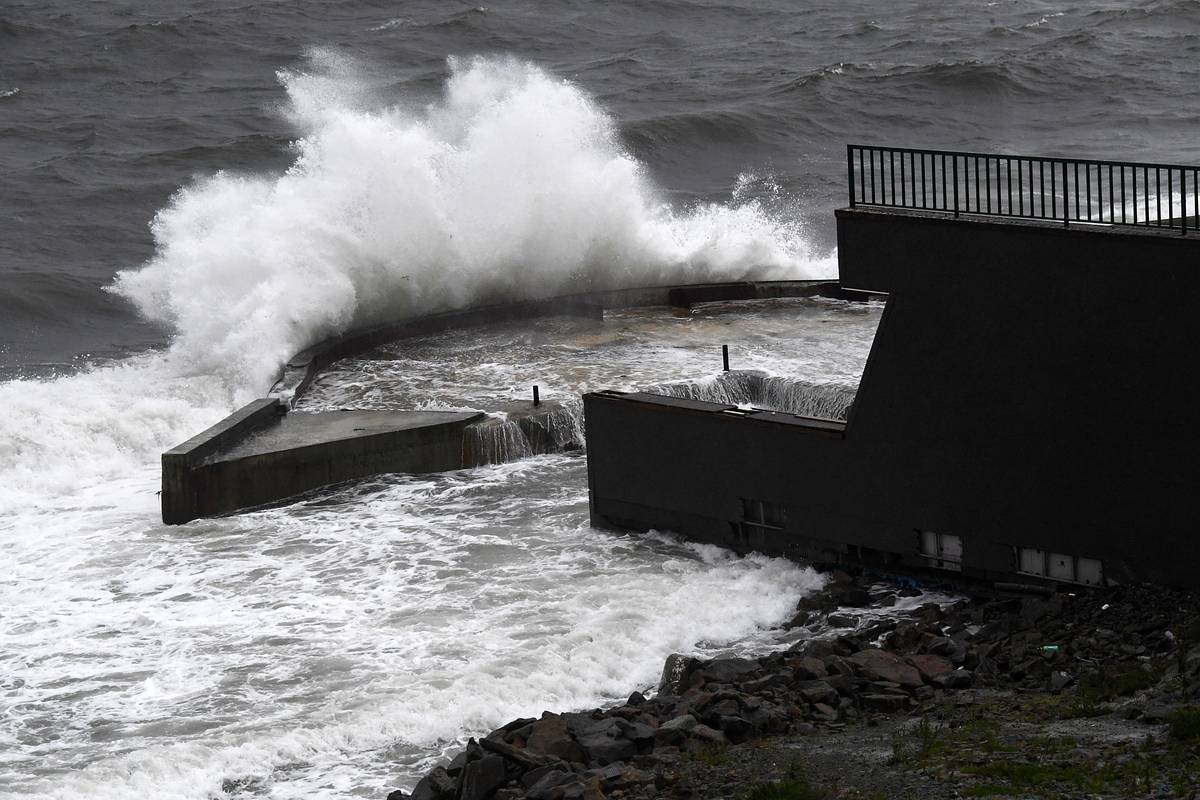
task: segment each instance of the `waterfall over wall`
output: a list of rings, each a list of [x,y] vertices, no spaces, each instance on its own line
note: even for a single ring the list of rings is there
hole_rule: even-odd
[[[650,393],[696,400],[752,407],[805,416],[845,420],[856,393],[856,386],[836,384],[819,384],[757,371],[729,371],[701,380],[650,386],[644,390]],[[464,430],[463,463],[470,466],[504,463],[537,455],[581,449],[585,444],[582,401],[576,398],[560,402],[547,402],[542,410],[527,409],[467,426]]]
[[[560,403],[546,403],[545,410],[509,415],[505,418],[493,418],[468,426],[464,431],[464,464],[471,466],[508,462],[536,455],[581,449],[584,442],[583,408],[581,399],[576,398]]]
[[[702,380],[659,385],[645,389],[649,392],[694,400],[741,405],[799,415],[839,420],[845,420],[856,395],[857,387],[839,384],[819,384],[788,377],[771,375],[760,371],[729,371]]]

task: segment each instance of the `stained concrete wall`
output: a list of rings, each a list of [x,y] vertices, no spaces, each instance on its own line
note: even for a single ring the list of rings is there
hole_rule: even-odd
[[[372,428],[362,428],[363,433],[331,432],[326,436],[303,430],[306,416],[319,426],[328,422],[321,418],[339,414],[355,416],[355,412],[332,412],[328,415],[290,415],[285,421],[274,421],[275,428],[259,426],[250,438],[198,458],[193,450],[184,456],[164,454],[164,523],[176,524],[275,502],[319,487],[383,473],[402,472],[415,474],[460,469],[463,465],[462,444],[464,427],[485,417],[481,413],[373,412],[379,417],[398,417],[393,425],[377,420]],[[279,440],[266,447],[256,447],[253,436],[274,436]],[[291,425],[300,429],[279,435],[278,428]]]
[[[204,431],[162,455],[162,481],[161,504],[163,522],[170,524],[181,524],[202,515],[206,483],[192,479],[192,473],[207,459],[258,431],[275,424],[286,411],[286,407],[275,398],[263,398],[255,400]]]
[[[628,528],[661,527],[736,546],[743,498],[765,500],[785,510],[781,532],[764,531],[774,550],[800,550],[838,560],[862,558],[886,565],[919,564],[918,530],[962,536],[965,572],[992,577],[1012,575],[1015,547],[1029,547],[1101,560],[1109,580],[1149,580],[1190,586],[1200,568],[1200,548],[1194,540],[1197,433],[1193,374],[1200,333],[1200,241],[1174,235],[1014,222],[989,222],[855,209],[838,211],[839,255],[843,286],[890,293],[843,437],[816,436],[810,430],[596,394],[585,397],[593,521]]]

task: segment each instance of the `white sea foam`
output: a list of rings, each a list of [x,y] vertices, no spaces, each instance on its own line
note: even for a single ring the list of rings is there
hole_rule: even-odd
[[[159,355],[149,354],[57,379],[7,381],[0,384],[0,522],[0,530],[19,521],[18,512],[44,508],[56,498],[73,494],[86,486],[127,475],[148,463],[158,453],[204,429],[230,411],[237,390],[210,376],[182,378]]]
[[[57,543],[28,542],[26,574],[0,583],[8,624],[20,634],[19,684],[6,693],[13,729],[28,737],[47,724],[57,732],[53,745],[10,753],[10,768],[48,773],[16,793],[25,797],[88,798],[123,797],[208,798],[232,780],[283,796],[346,797],[354,789],[406,781],[446,744],[545,708],[586,708],[652,685],[668,652],[719,652],[723,643],[740,642],[743,651],[793,607],[798,596],[820,585],[818,575],[780,559],[735,557],[717,548],[685,545],[666,537],[619,537],[588,530],[583,463],[578,457],[556,457],[444,476],[393,479],[387,487],[347,503],[317,504],[211,523],[191,532],[130,524],[121,540],[104,533],[72,534],[66,520],[45,520]],[[398,748],[396,760],[379,757],[384,747]],[[349,786],[337,786],[338,775],[353,776]]]
[[[828,277],[836,272],[832,259],[813,256],[795,222],[773,215],[753,200],[676,209],[664,203],[640,164],[622,150],[613,120],[578,87],[526,63],[503,59],[452,60],[443,98],[417,111],[377,95],[350,63],[327,52],[318,52],[309,71],[279,73],[289,100],[287,112],[302,132],[294,165],[283,175],[259,176],[221,173],[183,189],[153,222],[157,255],[141,269],[121,273],[114,288],[134,301],[146,316],[172,324],[178,332],[171,356],[192,373],[235,373],[249,390],[260,391],[283,359],[310,343],[358,324],[488,300],[548,296],[568,290],[747,277]]]

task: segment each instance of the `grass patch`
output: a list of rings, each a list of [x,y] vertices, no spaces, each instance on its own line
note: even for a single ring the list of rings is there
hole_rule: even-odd
[[[985,710],[977,708],[965,715],[956,715],[942,724],[932,722],[925,716],[915,725],[896,731],[892,736],[892,752],[888,763],[892,765],[904,765],[920,767],[949,754],[964,751],[978,752],[992,755],[1011,751],[1012,747],[1002,742],[998,736],[999,725]]]
[[[693,760],[711,767],[722,766],[728,764],[730,759],[727,745],[716,743],[705,743],[694,749],[689,751],[689,757]]]
[[[1174,740],[1188,742],[1200,741],[1200,707],[1190,706],[1174,711],[1167,719],[1170,735]]]
[[[1200,705],[1182,709],[1172,719],[1172,736],[1116,745],[1081,742],[1076,737],[1028,736],[1028,727],[1019,732],[1009,730],[1006,723],[1017,722],[1023,724],[1061,718],[1068,698],[1060,696],[1011,699],[967,707],[943,709],[934,720],[927,719],[893,734],[891,765],[921,771],[928,776],[960,776],[958,790],[963,797],[1081,797],[1099,795],[1122,797],[1167,796],[1200,800]],[[1107,683],[1113,692],[1145,681],[1119,678]]]
[[[1106,715],[1112,710],[1109,704],[1116,699],[1156,685],[1163,677],[1169,656],[1148,664],[1130,662],[1106,667],[1098,673],[1082,676],[1074,690],[1056,695],[1043,695],[1024,699],[1018,703],[1020,715],[1030,721],[1087,718]]]
[[[930,722],[929,717],[922,717],[917,724],[894,732],[891,739],[892,753],[888,763],[893,765],[910,764],[920,765],[925,763],[944,749],[946,738],[941,727]]]
[[[964,797],[985,797],[1010,796],[1015,793],[1014,789],[1009,787],[996,784],[974,784],[966,788],[963,793]]]
[[[786,777],[779,781],[763,782],[752,784],[738,795],[739,800],[833,800],[834,795],[823,788],[811,785],[796,764],[788,768]]]
[[[1139,662],[1128,662],[1105,667],[1098,674],[1086,675],[1080,679],[1076,697],[1085,702],[1096,703],[1109,702],[1115,699],[1155,685],[1162,678],[1164,670],[1161,664],[1145,665]]]
[[[1064,784],[1086,791],[1093,792],[1102,790],[1107,783],[1106,776],[1098,774],[1089,764],[1040,763],[1000,759],[990,763],[979,765],[969,765],[963,768],[964,773],[993,781],[1003,781],[1015,788],[1026,789],[1045,789]]]

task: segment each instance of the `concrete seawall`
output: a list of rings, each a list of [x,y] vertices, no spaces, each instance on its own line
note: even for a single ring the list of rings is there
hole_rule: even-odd
[[[605,309],[664,306],[687,307],[706,302],[811,296],[820,293],[829,296],[844,296],[838,283],[830,280],[805,281],[760,281],[617,289],[565,295],[544,300],[491,305],[467,309],[450,311],[358,329],[326,340],[303,350],[288,360],[269,394],[294,405],[317,374],[335,361],[362,353],[387,342],[449,330],[513,320],[555,316],[601,318]]]
[[[451,311],[359,329],[309,347],[289,359],[269,396],[253,402],[163,455],[162,511],[164,523],[175,524],[275,502],[323,486],[383,473],[442,471],[488,463],[488,448],[503,447],[504,437],[519,432],[534,453],[579,447],[578,437],[563,428],[562,411],[556,404],[510,409],[508,427],[481,414],[441,414],[437,412],[387,412],[390,416],[369,418],[369,412],[299,413],[290,411],[319,372],[338,360],[362,353],[387,342],[452,329],[504,321],[552,316],[602,317],[604,309],[661,306],[687,307],[704,302],[841,294],[836,283],[829,281],[770,281],[639,288],[573,294],[549,299]],[[467,437],[466,430],[481,429]]]
[[[205,509],[215,506],[207,499],[209,482],[202,477],[203,471],[194,475],[206,460],[263,429],[278,424],[287,408],[275,397],[255,400],[194,437],[162,454],[162,483],[161,504],[163,521],[169,524],[178,524],[206,515]]]

